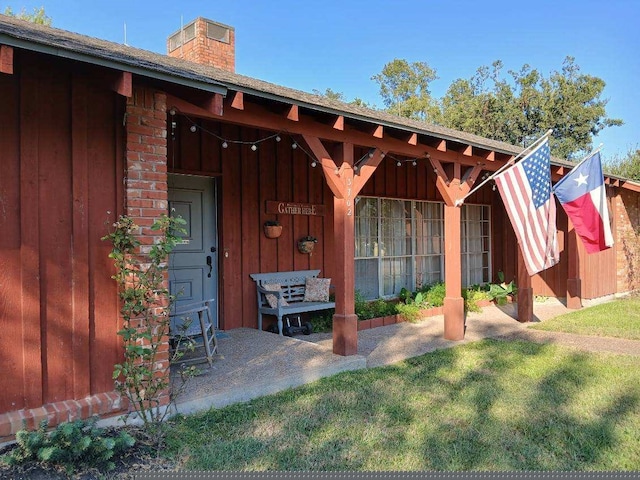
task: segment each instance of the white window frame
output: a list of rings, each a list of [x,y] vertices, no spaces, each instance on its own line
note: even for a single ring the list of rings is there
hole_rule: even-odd
[[[395,298],[398,294],[385,295],[384,261],[394,258],[403,259],[410,258],[410,272],[406,273],[409,281],[405,288],[414,291],[422,285],[433,283],[434,279],[418,284],[417,273],[417,262],[426,257],[439,257],[439,264],[440,278],[436,281],[444,281],[445,272],[444,267],[444,202],[421,200],[411,200],[387,197],[365,196],[359,196],[356,201],[363,199],[374,200],[378,203],[376,208],[377,218],[377,235],[375,239],[366,237],[375,244],[373,251],[377,254],[369,256],[355,256],[354,261],[377,259],[377,272],[378,298]],[[491,248],[491,205],[480,204],[462,205],[462,207],[480,208],[482,213],[479,219],[469,219],[468,214],[461,214],[461,254],[464,260],[462,264],[468,266],[461,273],[462,286],[471,286],[470,257],[480,255],[482,262],[481,271],[486,270],[487,276],[483,283],[490,282],[492,275]],[[380,246],[383,233],[382,229],[383,225],[382,204],[384,200],[410,203],[411,216],[410,221],[411,228],[410,253],[406,255],[384,255],[383,250]],[[417,217],[416,213],[418,204],[438,204],[439,218],[428,219],[439,223],[440,239],[439,254],[417,254]],[[480,223],[480,237],[469,238],[463,234],[472,230],[470,225]],[[479,241],[482,250],[471,250],[474,240]],[[356,224],[355,233],[356,251],[359,238],[357,234],[358,225]],[[486,254],[487,265],[483,265]],[[400,241],[406,241],[403,237]],[[485,230],[481,227],[485,225]]]

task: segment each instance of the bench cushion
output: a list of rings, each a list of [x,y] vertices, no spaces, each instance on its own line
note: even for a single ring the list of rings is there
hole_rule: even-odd
[[[304,302],[329,302],[329,291],[331,278],[327,278],[307,277],[305,283]]]
[[[266,294],[265,296],[268,303],[271,308],[277,308],[278,304],[278,296],[271,294]],[[281,285],[278,283],[266,283],[261,286],[266,290],[278,292],[281,292]],[[280,299],[280,306],[284,307],[290,305],[285,299],[281,297]]]

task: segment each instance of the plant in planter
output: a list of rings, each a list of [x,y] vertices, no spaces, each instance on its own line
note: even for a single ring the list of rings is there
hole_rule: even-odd
[[[506,305],[509,297],[513,298],[513,297],[517,292],[517,288],[512,280],[508,285],[504,280],[504,275],[501,271],[497,273],[501,284],[489,284],[489,295],[490,299],[494,300],[497,305]]]
[[[318,240],[315,236],[308,235],[298,240],[298,250],[302,253],[308,253],[310,254],[313,250]]]
[[[275,220],[269,220],[265,222],[263,227],[266,238],[278,238],[281,234],[283,228],[279,221]]]

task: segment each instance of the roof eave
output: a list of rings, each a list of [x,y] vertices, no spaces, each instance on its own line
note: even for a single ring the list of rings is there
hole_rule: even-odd
[[[121,71],[125,71],[139,76],[192,88],[212,93],[222,94],[226,96],[228,90],[226,86],[218,82],[213,81],[209,82],[183,77],[178,75],[140,66],[125,62],[76,51],[63,49],[58,47],[43,44],[17,38],[6,34],[0,33],[0,44],[8,45],[13,47],[82,62]]]

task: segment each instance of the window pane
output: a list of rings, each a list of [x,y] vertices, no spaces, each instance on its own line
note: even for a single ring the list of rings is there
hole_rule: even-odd
[[[410,271],[410,258],[386,258],[382,260],[383,272],[383,296],[397,296],[402,288],[412,289]]]
[[[375,299],[379,297],[378,266],[378,259],[364,259],[355,261],[355,289],[359,291],[365,299]]]

